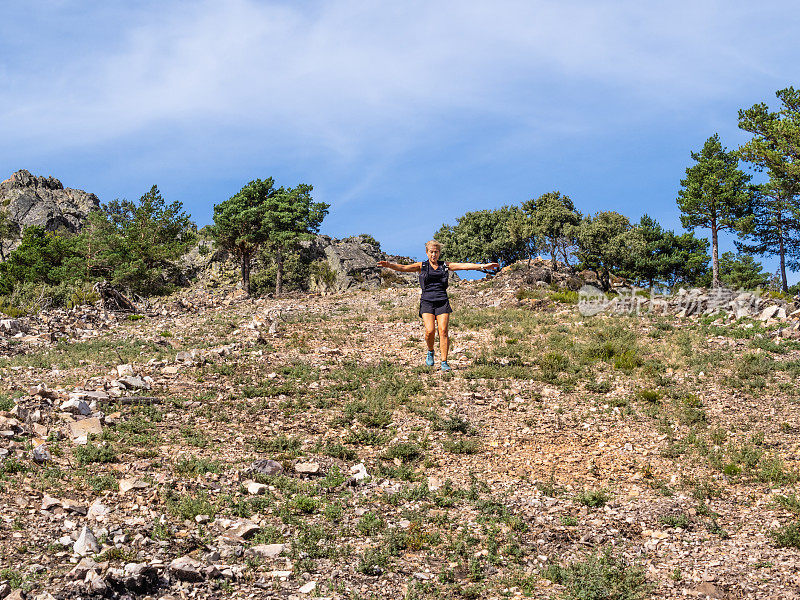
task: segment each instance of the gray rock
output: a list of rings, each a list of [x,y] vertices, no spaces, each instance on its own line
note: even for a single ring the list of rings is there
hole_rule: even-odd
[[[245,540],[246,540],[252,537],[261,530],[261,527],[251,521],[246,520],[242,520],[235,523],[231,533]]]
[[[99,545],[94,535],[88,527],[84,526],[80,533],[80,534],[73,546],[73,551],[82,557],[90,554],[95,554],[99,552]]]
[[[286,546],[285,544],[262,544],[253,546],[247,550],[246,554],[249,556],[254,556],[263,559],[275,559],[283,552]]]
[[[119,379],[119,380],[126,388],[131,389],[150,389],[149,383],[139,376],[127,376]]]
[[[193,582],[202,581],[204,577],[202,572],[203,564],[189,556],[183,556],[172,561],[169,566],[169,571],[177,578],[184,581]]]
[[[20,322],[16,319],[0,319],[0,333],[11,336],[16,334],[21,331],[21,326]]]
[[[75,234],[81,230],[90,212],[99,208],[99,199],[93,194],[74,189],[64,188],[60,181],[52,177],[38,177],[25,170],[20,170],[4,181],[0,182],[0,201],[5,207],[11,221],[19,232],[30,226],[42,226],[48,231],[64,231]],[[3,248],[6,253],[16,247],[19,242],[19,238],[9,242],[3,242]]]
[[[767,306],[767,307],[763,309],[758,318],[758,319],[762,321],[766,321],[771,318],[775,317],[779,310],[779,307],[775,305]]]
[[[280,462],[269,459],[258,459],[246,470],[251,473],[255,473],[267,476],[273,476],[283,474],[283,468]]]
[[[312,260],[324,265],[321,269],[314,270],[308,284],[310,290],[323,292],[334,291],[339,292],[359,288],[378,288],[384,283],[413,284],[416,280],[416,274],[407,274],[381,269],[375,265],[379,260],[388,260],[392,262],[408,261],[408,258],[384,254],[368,237],[356,236],[340,240],[319,234],[315,239],[302,244],[304,254],[308,260]]]
[[[40,444],[32,449],[30,452],[30,456],[33,461],[40,464],[44,463],[48,461],[52,458],[46,444]]]
[[[74,414],[87,416],[91,414],[90,406],[85,401],[74,399],[69,399],[60,405],[60,410]]]

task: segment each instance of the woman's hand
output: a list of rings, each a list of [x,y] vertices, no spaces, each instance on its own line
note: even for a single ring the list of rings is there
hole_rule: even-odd
[[[492,262],[494,263],[488,263],[484,265],[485,269],[490,270],[494,270],[499,269],[500,265],[496,262]]]
[[[377,264],[378,267],[387,268],[389,268],[391,263],[387,261],[378,261]]]

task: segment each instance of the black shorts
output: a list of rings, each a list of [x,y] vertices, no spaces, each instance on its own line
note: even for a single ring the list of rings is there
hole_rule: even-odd
[[[449,299],[434,301],[420,300],[420,318],[423,313],[429,313],[436,316],[447,313],[451,313],[452,309],[449,302]]]

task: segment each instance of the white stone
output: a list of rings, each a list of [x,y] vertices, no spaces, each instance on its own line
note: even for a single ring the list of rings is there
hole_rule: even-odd
[[[298,591],[303,594],[309,594],[316,589],[317,585],[315,581],[311,581],[301,587]]]
[[[360,463],[349,468],[352,475],[355,481],[361,481],[367,478],[368,476],[364,463]]]
[[[100,521],[104,520],[110,511],[110,509],[99,500],[101,499],[97,499],[89,506],[87,514],[88,518]]]
[[[118,377],[134,376],[134,370],[132,364],[124,364],[122,365],[117,365],[116,369]]]
[[[319,463],[313,462],[307,462],[305,463],[299,463],[295,464],[294,468],[295,472],[302,474],[318,474],[320,470],[320,466]]]
[[[80,534],[73,546],[73,551],[81,556],[85,556],[89,554],[95,554],[99,552],[99,545],[94,535],[88,527],[84,526],[80,533]]]
[[[256,545],[248,549],[247,553],[264,559],[273,559],[278,557],[282,553],[285,548],[285,544],[259,544],[261,545]]]
[[[268,485],[252,481],[248,481],[245,485],[248,494],[254,495],[258,495],[265,494],[269,487]]]
[[[188,556],[183,556],[172,561],[169,566],[169,570],[179,579],[186,581],[194,582],[201,581],[203,578],[201,571],[203,565],[198,561]]]
[[[775,305],[767,307],[763,309],[758,318],[758,319],[762,321],[766,321],[769,319],[774,317],[779,311],[779,307]]]
[[[60,410],[66,412],[87,416],[91,414],[91,410],[89,406],[85,401],[74,399],[70,399],[60,404]]]

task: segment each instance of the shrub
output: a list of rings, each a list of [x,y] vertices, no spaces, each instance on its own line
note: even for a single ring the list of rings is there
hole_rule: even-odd
[[[564,586],[564,598],[568,600],[635,600],[646,597],[649,591],[645,578],[644,569],[640,566],[628,564],[624,559],[613,556],[609,550],[601,554],[588,556],[585,560],[573,562],[567,567],[551,565],[543,571],[542,576]]]
[[[421,458],[424,454],[422,448],[415,442],[408,441],[395,443],[386,450],[383,457],[390,460],[397,458],[403,463],[411,463]]]
[[[109,445],[101,445],[95,446],[90,442],[83,446],[78,446],[72,451],[75,457],[79,466],[84,466],[94,462],[105,463],[116,462],[117,458],[113,448]]]
[[[219,473],[221,469],[221,463],[216,461],[200,457],[190,456],[188,457],[181,457],[175,467],[176,474],[194,477],[195,476],[210,472],[213,473]]]
[[[477,440],[473,439],[459,439],[455,440],[445,440],[443,443],[443,449],[447,452],[455,454],[471,455],[480,453],[482,449],[481,443]]]
[[[164,495],[165,502],[168,510],[173,514],[185,520],[192,520],[199,515],[207,515],[213,518],[216,514],[217,510],[215,505],[211,503],[205,491],[201,491],[194,495],[187,494],[181,495],[169,488]]]
[[[591,508],[598,508],[603,506],[612,498],[607,490],[602,489],[600,490],[595,490],[583,491],[576,495],[575,500],[579,503]]]
[[[770,536],[777,547],[786,548],[800,548],[800,523],[794,522],[782,527],[770,531]]]
[[[569,304],[578,304],[579,296],[578,291],[565,290],[561,291],[553,292],[550,296],[551,300],[558,302]]]
[[[379,516],[372,512],[366,512],[359,520],[356,527],[361,534],[365,536],[371,536],[375,535],[380,531],[385,528],[385,522]]]

